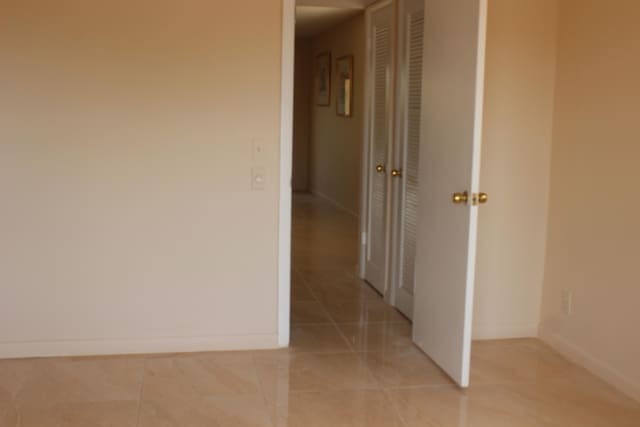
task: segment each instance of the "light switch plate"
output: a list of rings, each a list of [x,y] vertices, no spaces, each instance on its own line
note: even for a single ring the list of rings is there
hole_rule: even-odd
[[[262,140],[258,139],[252,139],[252,161],[255,163],[260,163],[265,161],[267,153],[266,152],[266,146]]]
[[[266,183],[266,171],[264,167],[258,166],[254,166],[251,171],[251,186],[252,190],[260,191],[265,189]]]

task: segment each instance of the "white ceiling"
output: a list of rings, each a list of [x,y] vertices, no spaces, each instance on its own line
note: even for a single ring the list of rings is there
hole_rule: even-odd
[[[296,6],[296,37],[311,37],[321,33],[354,16],[363,12],[363,8],[343,8],[316,6]]]

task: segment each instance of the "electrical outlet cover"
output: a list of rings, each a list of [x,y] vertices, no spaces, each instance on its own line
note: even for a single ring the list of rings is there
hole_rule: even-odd
[[[573,292],[570,290],[566,289],[562,290],[561,300],[562,310],[563,314],[568,316],[572,314],[572,308]]]

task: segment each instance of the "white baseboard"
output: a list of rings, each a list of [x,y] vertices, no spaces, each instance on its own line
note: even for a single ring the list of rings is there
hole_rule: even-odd
[[[338,209],[356,218],[360,216],[355,212],[344,206],[332,198],[314,189],[311,189],[310,192],[313,195],[320,198],[329,203]]]
[[[523,325],[513,324],[491,323],[474,323],[472,327],[472,336],[474,340],[510,339],[515,338],[530,338],[538,336],[538,325]]]
[[[540,338],[549,345],[569,360],[583,367],[609,384],[636,400],[640,402],[640,384],[633,382],[626,376],[607,363],[593,356],[583,349],[574,343],[542,326],[540,327]]]
[[[50,341],[0,342],[0,359],[39,357],[94,356],[132,354],[181,353],[209,351],[222,351],[268,349],[278,348],[278,334],[273,334],[260,335],[181,337],[158,338],[152,339],[98,340],[72,340]]]

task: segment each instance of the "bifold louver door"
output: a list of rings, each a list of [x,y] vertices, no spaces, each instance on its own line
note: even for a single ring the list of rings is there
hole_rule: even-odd
[[[394,267],[394,305],[409,318],[413,318],[414,268],[415,264],[418,211],[419,163],[422,81],[424,26],[424,0],[402,0],[399,9],[399,24],[400,32],[399,43],[397,121],[397,164],[401,165],[401,174],[396,174],[398,195],[396,199],[396,228]]]
[[[368,186],[365,197],[366,208],[365,255],[365,279],[381,293],[385,292],[387,253],[387,216],[389,180],[388,161],[392,138],[393,54],[393,23],[394,11],[392,2],[379,3],[367,10],[368,73],[367,94],[367,156],[366,170]]]

